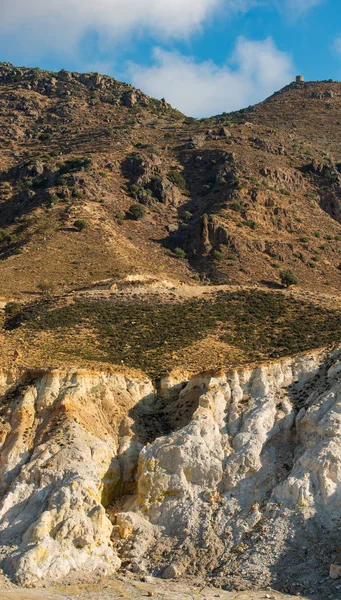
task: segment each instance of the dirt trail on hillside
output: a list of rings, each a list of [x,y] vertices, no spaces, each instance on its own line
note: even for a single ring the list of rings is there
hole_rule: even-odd
[[[196,298],[214,296],[219,293],[226,292],[232,293],[249,290],[276,293],[292,297],[298,300],[320,305],[326,308],[334,309],[341,306],[341,296],[334,294],[323,294],[293,287],[288,289],[284,289],[280,287],[271,288],[268,286],[261,286],[252,284],[242,285],[190,285],[169,280],[156,280],[151,277],[142,275],[139,277],[131,277],[118,281],[109,281],[100,283],[88,288],[74,292],[68,295],[84,296],[88,298],[106,298],[114,296],[125,297],[157,297],[165,301],[184,301]]]

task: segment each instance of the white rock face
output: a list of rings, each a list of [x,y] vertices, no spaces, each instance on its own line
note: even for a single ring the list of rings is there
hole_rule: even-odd
[[[233,586],[236,578],[259,585],[273,583],[285,588],[288,579],[299,583],[314,576],[320,580],[328,576],[330,564],[340,564],[337,553],[341,508],[341,382],[340,352],[330,356],[321,351],[295,359],[288,359],[255,368],[226,373],[198,375],[183,383],[175,376],[161,381],[161,393],[156,398],[151,381],[112,374],[70,370],[22,375],[16,384],[14,374],[2,374],[0,381],[5,396],[1,405],[0,454],[0,532],[2,567],[15,580],[27,586],[89,572],[111,573],[119,568],[122,555],[136,573],[153,572],[162,576],[202,573]]]
[[[337,540],[341,504],[341,372],[338,361],[332,366],[333,359],[327,361],[321,354],[317,353],[294,360],[285,360],[255,369],[231,373],[217,377],[194,379],[181,391],[177,403],[172,405],[180,414],[194,390],[199,388],[197,408],[188,424],[157,439],[140,452],[137,494],[134,510],[140,512],[168,542],[169,556],[180,572],[216,571],[220,576],[242,574],[245,579],[257,584],[273,581],[273,574],[284,582],[286,569],[308,579],[305,569],[295,572],[305,557],[297,558],[299,552],[308,553],[310,561],[321,550],[320,541],[326,554],[327,544]],[[129,543],[134,552],[139,548],[139,537],[133,530]],[[150,554],[150,564],[159,558],[160,568],[164,564],[154,549]],[[322,567],[320,558],[316,572]]]
[[[296,381],[302,386],[306,380],[315,375],[319,369],[318,358],[306,357],[295,361],[284,361],[253,370],[237,372],[203,381],[198,407],[188,425],[165,437],[161,437],[142,450],[139,463],[138,491],[139,502],[153,523],[164,526],[167,530],[175,525],[181,529],[185,520],[184,503],[189,502],[192,507],[196,505],[195,500],[201,497],[203,493],[219,491],[225,498],[232,489],[235,497],[237,492],[239,500],[247,509],[256,501],[260,501],[267,488],[258,489],[263,479],[276,478],[276,457],[273,447],[277,440],[282,444],[290,445],[296,414],[287,389]],[[178,405],[184,405],[193,388],[193,380],[180,393]],[[173,517],[167,513],[170,508],[180,514],[172,526]],[[295,502],[294,490],[287,501]],[[278,490],[277,495],[284,496],[286,492]],[[300,422],[300,430],[303,426],[304,420]]]
[[[120,463],[117,449],[120,436],[119,427],[128,429],[127,412],[140,400],[153,396],[153,389],[150,382],[138,382],[111,375],[82,372],[65,372],[55,371],[37,379],[17,390],[7,410],[8,418],[3,427],[0,465],[1,469],[0,536],[3,554],[8,555],[4,562],[5,570],[23,585],[33,585],[42,580],[55,581],[73,571],[114,572],[120,565],[120,560],[115,552],[111,540],[112,526],[104,508],[114,497],[122,482],[122,469],[130,473],[125,459]]]

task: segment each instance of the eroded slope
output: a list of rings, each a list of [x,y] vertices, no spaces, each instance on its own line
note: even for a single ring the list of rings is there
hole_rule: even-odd
[[[339,355],[320,352],[247,370],[197,375],[187,382],[180,375],[163,379],[157,395],[149,379],[86,371],[16,372],[3,373],[1,531],[3,569],[16,581],[29,585],[90,572],[111,574],[121,565],[136,572],[175,577],[197,574],[213,584],[233,589],[272,584],[279,589],[327,598],[338,582],[326,584],[330,564],[341,564],[338,552],[340,477],[339,435],[340,369]]]

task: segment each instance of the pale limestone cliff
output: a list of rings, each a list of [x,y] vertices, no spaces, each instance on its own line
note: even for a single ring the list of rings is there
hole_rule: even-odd
[[[137,572],[151,571],[171,578],[184,573],[200,573],[224,583],[241,577],[250,583],[276,582],[285,588],[287,577],[293,575],[300,585],[300,574],[295,571],[302,558],[314,575],[325,569],[334,556],[339,528],[341,492],[341,365],[339,355],[316,352],[299,358],[280,361],[253,369],[225,373],[197,375],[187,382],[176,376],[162,380],[158,394],[148,379],[113,374],[71,370],[42,373],[3,373],[0,382],[2,387],[1,422],[0,532],[2,567],[9,576],[24,585],[34,585],[76,573],[112,573],[120,567],[121,560]]]
[[[113,499],[121,484],[120,443],[130,430],[128,412],[138,402],[154,396],[151,382],[136,381],[123,377],[105,374],[53,371],[42,375],[25,374],[17,386],[9,389],[3,400],[1,443],[1,471],[0,536],[5,570],[21,584],[31,585],[43,580],[54,580],[65,576],[71,571],[115,571],[120,565],[120,561],[113,549],[111,539],[112,526],[104,508]],[[122,467],[129,478],[129,454],[125,446],[126,459],[122,458]],[[134,451],[137,458],[139,448]]]

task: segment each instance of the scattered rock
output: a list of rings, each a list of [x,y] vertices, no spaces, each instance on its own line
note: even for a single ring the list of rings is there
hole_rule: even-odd
[[[341,565],[333,564],[331,564],[330,569],[330,578],[335,580],[341,578]]]
[[[162,578],[165,579],[175,579],[180,576],[181,573],[179,567],[173,564],[167,566],[162,573]]]

